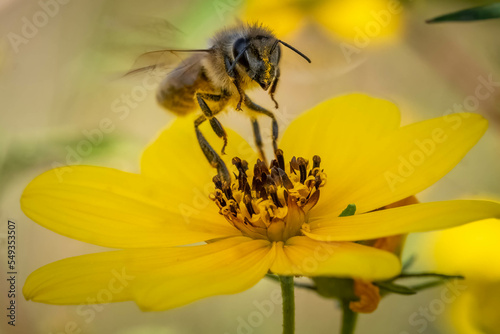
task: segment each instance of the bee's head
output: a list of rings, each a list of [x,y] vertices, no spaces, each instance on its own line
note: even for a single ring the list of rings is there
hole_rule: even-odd
[[[264,90],[268,90],[271,85],[277,76],[279,63],[281,54],[281,49],[279,43],[291,49],[303,57],[309,62],[311,61],[304,54],[282,41],[272,36],[258,35],[251,38],[238,38],[233,45],[233,56],[237,64],[241,65],[245,69],[246,73],[250,78],[258,83]]]
[[[259,35],[249,39],[245,38],[241,38],[236,41],[233,46],[233,56],[241,66],[245,69],[246,73],[251,79],[255,81],[265,90],[267,90],[275,79],[277,73],[281,50],[278,44],[278,40],[272,37]]]

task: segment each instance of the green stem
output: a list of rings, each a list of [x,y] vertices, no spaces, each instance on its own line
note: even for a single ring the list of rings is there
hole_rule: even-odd
[[[282,293],[283,305],[283,334],[294,334],[295,324],[295,313],[294,290],[294,280],[293,276],[280,276],[280,280]]]
[[[357,313],[352,311],[349,307],[349,301],[345,300],[346,301],[342,301],[342,308],[343,314],[342,321],[341,334],[354,334],[357,318]]]

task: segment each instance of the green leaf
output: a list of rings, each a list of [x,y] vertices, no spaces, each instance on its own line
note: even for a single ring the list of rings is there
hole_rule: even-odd
[[[418,292],[411,288],[393,283],[389,282],[374,282],[374,285],[378,286],[379,288],[389,292],[405,295],[410,295],[417,294],[415,293]]]
[[[413,289],[415,291],[421,291],[438,286],[443,284],[447,282],[445,281],[447,280],[440,279],[436,280],[424,283],[417,285],[412,286],[411,289]]]
[[[354,204],[349,204],[342,212],[339,216],[340,217],[351,216],[355,214],[356,210],[356,205]]]
[[[448,280],[457,279],[464,279],[464,276],[454,275],[449,275],[434,273],[403,273],[398,276],[386,281],[378,281],[373,283],[381,289],[381,295],[384,295],[390,292],[393,293],[408,295],[416,294],[419,291],[434,287],[443,284]],[[411,286],[405,286],[398,284],[394,283],[394,281],[408,278],[412,279],[419,278],[436,278],[436,280],[426,282]]]
[[[434,23],[456,21],[469,21],[484,20],[489,19],[500,18],[500,3],[496,3],[488,5],[467,9],[452,13],[440,16],[426,21],[428,23]]]
[[[416,256],[413,254],[403,263],[402,267],[402,271],[403,273],[408,269],[414,264],[416,260]]]
[[[420,277],[418,278],[427,277],[438,278],[446,280],[447,279],[464,279],[464,276],[458,275],[450,275],[435,273],[403,273],[398,276],[394,279],[407,278],[413,278]]]

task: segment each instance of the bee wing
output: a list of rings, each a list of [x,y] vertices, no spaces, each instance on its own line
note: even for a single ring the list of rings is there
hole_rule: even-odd
[[[159,75],[166,74],[173,71],[186,71],[200,61],[204,53],[210,52],[210,49],[188,50],[179,50],[165,49],[163,50],[157,50],[144,53],[136,59],[132,67],[124,76],[127,76],[139,74],[157,74]]]
[[[176,45],[186,39],[185,34],[168,21],[154,17],[144,16],[138,16],[116,17],[106,17],[102,25],[102,44],[111,52],[115,51],[128,53],[140,50],[140,52],[164,49],[166,43]]]
[[[185,46],[186,37],[184,33],[171,23],[163,19],[149,16],[136,15],[125,17],[107,17],[105,21],[106,25],[103,35],[103,39],[100,44],[104,47],[103,53],[114,59],[129,60],[125,64],[122,60],[118,66],[116,61],[113,65],[114,70],[118,77],[126,77],[133,80],[132,76],[141,75],[148,75],[163,76],[172,71],[193,52],[206,52],[209,50],[181,50],[177,49]],[[176,49],[172,48],[166,47],[166,45],[175,45]]]
[[[177,85],[180,87],[193,85],[199,76],[201,68],[201,61],[206,55],[202,53],[194,53],[189,57],[182,61],[183,62],[167,75],[171,80],[171,84]]]

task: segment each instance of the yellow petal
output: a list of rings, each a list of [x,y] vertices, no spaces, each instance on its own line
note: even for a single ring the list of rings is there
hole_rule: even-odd
[[[392,103],[385,100],[374,98],[363,94],[355,93],[329,99],[321,103],[298,117],[285,129],[279,145],[290,160],[293,155],[302,156],[309,159],[316,154],[321,156],[322,160],[327,159],[336,165],[328,165],[329,176],[333,174],[331,168],[338,170],[358,155],[358,150],[362,149],[367,142],[380,138],[390,131],[396,130],[400,123],[400,115],[396,106]]]
[[[153,247],[183,245],[226,236],[241,234],[221,217],[213,203],[207,199],[182,198],[167,184],[138,175],[107,168],[86,166],[73,166],[70,173],[65,174],[61,180],[54,171],[49,171],[35,178],[25,189],[21,199],[21,207],[25,214],[39,224],[60,234],[79,240],[103,246],[120,248]]]
[[[217,173],[216,169],[212,168],[202,151],[196,137],[193,117],[179,117],[173,121],[143,153],[141,161],[141,174],[170,184],[178,189],[178,195],[187,198],[192,198],[199,193],[207,197],[214,188],[212,179]],[[236,156],[251,162],[256,160],[257,154],[237,133],[225,127],[228,138],[228,145],[226,149],[226,155],[221,156],[230,172],[232,167],[231,159]],[[205,122],[199,128],[208,142],[219,155],[224,142],[216,136],[209,124]]]
[[[477,306],[477,300],[475,297],[474,293],[471,293],[469,285],[463,285],[468,289],[465,291],[458,291],[459,295],[458,296],[452,295],[450,309],[446,314],[449,321],[453,326],[455,334],[485,334],[485,332],[477,328],[481,321],[472,315],[476,312],[487,311],[482,304]],[[477,310],[473,309],[478,306]],[[494,308],[496,310],[496,304]],[[490,332],[494,334],[494,331]]]
[[[299,236],[288,239],[285,244],[279,243],[276,248],[277,252],[276,259],[270,270],[275,274],[284,275],[325,276],[350,277],[372,280],[385,279],[395,276],[400,272],[400,263],[397,257],[391,253],[355,243],[345,242],[319,242],[303,236]]]
[[[425,238],[426,246],[430,251],[429,260],[436,262],[436,266],[441,272],[464,275],[468,279],[482,281],[498,282],[500,279],[500,266],[490,264],[498,262],[500,255],[500,221],[496,219],[489,219],[479,222],[439,232]]]
[[[423,232],[447,228],[489,218],[500,218],[500,203],[488,201],[470,200],[449,201],[426,203],[412,205],[345,217],[327,217],[313,221],[309,225],[310,231],[303,232],[313,239],[327,241],[349,241],[373,239],[388,236],[413,232]]]
[[[498,302],[500,299],[500,285],[498,281],[487,283],[467,280],[467,284],[461,282],[461,289],[452,294],[447,296],[451,303],[451,308],[448,314],[449,319],[454,326],[454,333],[459,334],[497,334],[500,327],[500,318],[498,315]]]
[[[353,166],[349,173],[352,177],[349,189],[342,194],[338,191],[335,196],[341,196],[340,205],[344,208],[350,203],[356,204],[359,213],[373,210],[416,194],[432,185],[453,169],[482,136],[487,128],[488,122],[480,115],[468,113],[461,113],[428,120],[403,127],[370,145],[370,152],[363,157],[364,164]]]
[[[369,243],[369,245],[379,249],[385,250],[393,253],[399,257],[401,257],[401,253],[407,237],[407,234],[402,234],[400,235],[395,235],[376,239]],[[387,209],[399,207],[414,204],[420,203],[415,196],[411,196],[399,201],[391,204],[384,207],[383,209]]]
[[[49,304],[100,304],[106,302],[115,302],[131,300],[130,284],[135,280],[137,273],[135,265],[148,262],[148,256],[155,254],[151,250],[139,249],[132,252],[131,250],[106,252],[68,258],[48,264],[38,269],[29,275],[23,288],[23,294],[26,299]]]
[[[422,191],[440,179],[456,165],[483,135],[487,128],[487,121],[477,114],[465,113],[456,113],[398,128],[399,114],[396,107],[392,103],[359,94],[353,94],[326,101],[295,120],[285,132],[281,145],[286,154],[303,155],[310,158],[315,154],[321,155],[322,161],[321,165],[328,177],[328,183],[322,190],[322,197],[310,214],[318,217],[332,212],[337,216],[349,204],[356,204],[358,213],[367,212],[398,201]]]
[[[218,261],[224,262],[227,267],[235,267],[246,260],[251,269],[259,269],[266,266],[264,256],[259,258],[259,254],[264,253],[269,254],[270,244],[263,241],[256,241],[243,237],[235,237],[200,246],[164,248],[134,249],[93,254],[74,257],[61,260],[47,265],[38,269],[28,277],[23,289],[23,294],[27,300],[52,304],[98,304],[131,300],[140,300],[144,298],[141,294],[148,287],[157,282],[174,277],[192,284],[197,278],[207,277],[199,273],[192,274],[199,268],[199,262],[205,262],[208,267]],[[154,297],[160,300],[184,299],[189,293],[183,289],[177,290],[173,289],[169,291],[156,291],[164,295]],[[248,288],[250,278],[245,281],[237,281],[239,277],[233,277],[237,282],[226,282],[229,290],[236,285],[240,285],[241,289]],[[257,277],[261,273],[260,279],[269,268],[268,264],[266,269],[248,274],[249,277]],[[187,289],[206,286],[211,283],[199,281],[191,288],[188,284]],[[252,257],[257,263],[249,263]],[[181,269],[192,268],[191,272]],[[152,310],[159,305],[151,305]],[[231,276],[226,279],[231,280]]]
[[[235,294],[250,288],[263,278],[268,271],[275,257],[274,247],[267,240],[255,240],[240,237],[238,244],[228,245],[228,241],[218,241],[214,243],[216,251],[200,256],[196,256],[162,266],[156,270],[140,278],[137,282],[137,287],[134,291],[134,298],[141,309],[147,311],[159,311],[178,307],[206,297],[228,294]]]
[[[373,162],[367,161],[366,156],[372,148],[371,144],[399,128],[400,116],[398,109],[393,103],[361,94],[351,94],[329,99],[303,114],[293,121],[285,131],[279,146],[284,150],[285,159],[289,160],[293,156],[301,156],[309,160],[315,155],[319,155],[322,160],[321,165],[328,177],[328,183],[322,190],[321,198],[311,213],[315,214],[334,211],[340,213],[350,202],[344,205],[343,197],[356,189],[352,186],[354,181],[358,187],[360,182],[355,182],[360,178],[366,182],[363,176]]]

